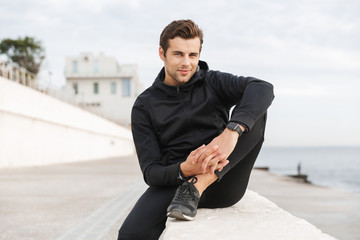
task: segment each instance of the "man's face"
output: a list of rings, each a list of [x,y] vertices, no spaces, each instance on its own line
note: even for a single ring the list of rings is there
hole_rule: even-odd
[[[191,39],[185,39],[178,37],[173,38],[175,39],[170,39],[168,48],[165,57],[164,51],[161,46],[159,49],[159,54],[164,63],[165,71],[165,78],[164,83],[168,85],[173,85],[178,86],[184,84],[189,81],[194,74],[197,68],[199,60],[200,54],[200,40],[198,37]]]

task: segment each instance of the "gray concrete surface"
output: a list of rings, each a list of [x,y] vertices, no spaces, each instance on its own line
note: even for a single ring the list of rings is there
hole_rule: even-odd
[[[116,239],[118,229],[134,203],[146,187],[142,179],[136,156],[126,157],[76,163],[61,164],[38,167],[32,167],[9,169],[0,169],[0,240],[78,240],[82,239],[93,240],[111,240]],[[276,176],[267,172],[255,170],[251,177],[249,188],[259,193],[296,216],[305,219],[325,232],[341,240],[360,240],[360,196],[342,192],[327,188],[306,184],[299,184],[288,178]]]
[[[9,169],[0,169],[0,240],[47,240],[56,239],[63,240],[68,239],[75,240],[80,239],[95,240],[115,239],[118,229],[131,206],[145,187],[142,180],[136,157],[133,156],[78,163],[61,164],[38,167],[33,167]]]
[[[202,240],[217,240],[221,239],[228,240],[318,240],[338,240],[333,237],[324,233],[313,225],[303,219],[299,218],[280,208],[272,202],[255,192],[248,189],[244,197],[236,204],[228,208],[210,209],[199,209],[195,221],[181,221],[174,219],[168,219],[166,223],[167,227],[163,236],[163,240],[187,240],[191,239]],[[197,229],[194,231],[189,231],[189,229]]]
[[[286,210],[296,216],[304,219],[313,224],[324,232],[329,234],[340,240],[360,240],[360,195],[348,193],[325,187],[316,186],[311,184],[300,183],[291,178],[282,176],[277,176],[266,171],[254,170],[250,179],[249,188],[272,201],[280,207]]]

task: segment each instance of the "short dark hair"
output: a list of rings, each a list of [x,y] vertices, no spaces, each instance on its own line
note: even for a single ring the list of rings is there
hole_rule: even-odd
[[[192,39],[198,37],[199,37],[200,41],[200,51],[201,51],[203,40],[203,32],[193,21],[188,19],[189,20],[175,20],[165,27],[160,36],[160,46],[163,48],[164,52],[164,56],[169,46],[169,41],[170,39],[174,39],[176,37],[180,37],[186,39]]]

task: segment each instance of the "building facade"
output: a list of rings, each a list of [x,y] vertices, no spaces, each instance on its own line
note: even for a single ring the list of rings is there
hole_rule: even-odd
[[[66,91],[74,96],[78,104],[86,109],[99,114],[117,123],[126,125],[130,124],[131,109],[136,97],[142,92],[142,86],[138,78],[137,69],[137,65],[119,65],[115,58],[107,56],[101,53],[97,56],[90,53],[82,53],[78,56],[72,57],[67,57],[65,67],[66,87]]]

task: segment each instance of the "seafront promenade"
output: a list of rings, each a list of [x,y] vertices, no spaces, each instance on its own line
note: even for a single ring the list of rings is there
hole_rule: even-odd
[[[28,167],[8,169],[0,169],[0,240],[77,240],[82,239],[93,240],[97,239],[106,240],[113,240],[122,221],[127,212],[145,186],[142,180],[135,156],[100,160],[35,167]]]
[[[289,177],[275,175],[266,171],[257,170],[253,171],[250,179],[249,188],[257,192],[271,201],[275,203],[280,207],[296,216],[304,219],[316,226],[324,232],[329,234],[340,240],[360,240],[360,195],[349,193],[326,187],[317,186],[312,184],[298,182],[294,179]]]
[[[0,169],[0,240],[67,240],[94,239],[105,240],[116,239],[117,231],[122,222],[137,199],[146,187],[142,180],[139,167],[135,156],[115,158],[75,163],[57,164],[47,166]],[[360,221],[360,196],[342,193],[335,190],[297,183],[285,178],[274,176],[266,172],[255,170],[251,178],[250,189],[264,196],[286,210],[314,224],[324,232],[336,237],[340,240],[350,240],[359,239],[359,231],[356,227]]]

